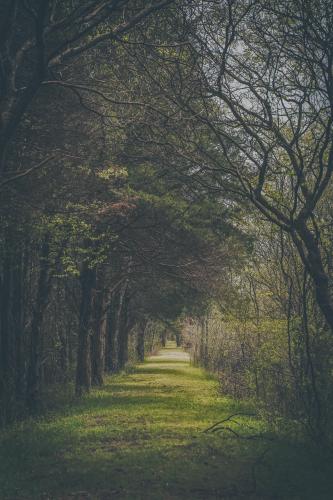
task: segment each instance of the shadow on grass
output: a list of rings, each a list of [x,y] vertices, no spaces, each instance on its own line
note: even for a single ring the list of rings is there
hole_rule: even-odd
[[[156,357],[148,359],[138,366],[138,369],[140,369],[140,366],[159,365],[164,365],[162,364],[169,365],[184,365],[182,366],[187,367],[189,366],[189,362],[183,359],[164,359],[166,358],[159,359],[157,355]]]
[[[118,383],[108,383],[103,386],[103,391],[107,391],[110,390],[110,392],[115,393],[122,392],[126,393],[130,391],[134,391],[140,394],[143,392],[151,393],[155,394],[159,392],[172,390],[172,388],[166,390],[166,386],[158,387],[152,385],[140,383]]]
[[[5,474],[0,486],[1,498],[41,499],[70,498],[71,494],[81,491],[93,493],[93,498],[156,499],[176,498],[181,499],[252,498],[273,499],[332,500],[332,485],[330,464],[325,462],[310,449],[285,443],[272,444],[264,462],[256,465],[254,482],[253,469],[254,465],[263,452],[266,445],[258,442],[247,443],[230,438],[224,439],[211,436],[201,436],[194,440],[161,439],[157,442],[141,439],[137,442],[129,437],[122,441],[115,436],[110,436],[100,442],[90,442],[95,446],[77,448],[79,443],[70,440],[69,431],[57,432],[44,429],[40,431],[38,442],[21,441],[21,445],[30,445],[29,449],[11,448],[7,454],[7,463],[3,470]],[[320,462],[321,467],[313,467],[313,460]],[[73,498],[89,498],[80,496]]]
[[[155,366],[147,367],[144,365],[146,367],[143,367],[138,370],[138,374],[143,375],[141,374],[158,375],[171,375],[180,376],[183,378],[192,378],[190,379],[199,378],[203,378],[203,376],[200,372],[197,374],[193,374],[192,372],[188,373],[186,373],[186,366],[182,369],[162,368],[156,368]]]
[[[245,410],[245,405],[232,400],[216,399],[213,385],[201,370],[154,367],[149,367],[150,361],[136,368],[134,374],[109,378],[105,386],[72,405],[55,413],[51,419],[24,422],[13,427],[0,437],[0,499],[65,499],[74,498],[146,500],[187,499],[240,499],[331,500],[333,489],[332,460],[319,455],[317,451],[298,444],[279,440],[273,442],[236,439],[226,432],[222,435],[201,433],[203,429],[231,413]],[[79,495],[78,491],[92,493],[91,497]],[[184,380],[184,388],[174,385]],[[176,361],[166,361],[169,365],[179,363]],[[158,365],[166,362],[153,360]],[[206,393],[206,400],[199,398]]]

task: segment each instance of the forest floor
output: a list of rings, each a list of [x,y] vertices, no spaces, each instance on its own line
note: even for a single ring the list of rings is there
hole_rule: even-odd
[[[186,354],[169,342],[167,348],[129,372],[108,378],[104,387],[46,417],[17,424],[0,435],[0,499],[91,499],[97,500],[120,499],[136,500],[207,499],[273,499],[328,500],[333,498],[332,467],[311,449],[268,432],[263,421],[253,417],[241,416],[236,418],[241,425],[225,422],[225,426],[231,427],[244,437],[240,439],[227,430],[220,433],[202,432],[214,423],[235,413],[250,413],[254,411],[246,405],[218,395],[216,380],[200,369],[190,365]],[[258,439],[243,439],[261,433],[265,437]]]

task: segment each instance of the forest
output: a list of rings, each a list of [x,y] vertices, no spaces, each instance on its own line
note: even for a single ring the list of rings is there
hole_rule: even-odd
[[[61,0],[0,0],[0,499],[162,499],[291,499],[328,500],[333,498],[333,205],[333,3],[329,0]]]

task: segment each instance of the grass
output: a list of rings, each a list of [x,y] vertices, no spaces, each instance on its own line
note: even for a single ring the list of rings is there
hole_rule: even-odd
[[[0,436],[0,499],[91,499],[102,500],[113,499],[144,500],[199,499],[268,499],[331,500],[333,496],[332,463],[304,445],[273,436],[273,441],[262,439],[237,439],[227,430],[221,434],[204,433],[205,428],[235,412],[249,413],[253,410],[246,405],[218,395],[216,381],[202,370],[192,366],[181,356],[181,351],[171,344],[158,356],[150,358],[131,373],[108,378],[103,389],[94,391],[83,399],[44,419],[27,421],[8,429]],[[261,432],[268,437],[264,422],[245,416],[238,419],[244,425],[232,427],[245,435]]]

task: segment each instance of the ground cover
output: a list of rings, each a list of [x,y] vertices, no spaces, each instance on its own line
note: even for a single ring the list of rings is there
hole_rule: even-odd
[[[221,433],[203,432],[211,425],[235,413],[251,414],[254,410],[251,406],[219,395],[216,380],[199,368],[191,366],[185,353],[170,343],[165,349],[131,371],[107,379],[104,387],[42,419],[26,421],[8,429],[0,435],[0,499],[89,499],[93,500],[122,499],[166,500],[171,499],[296,499],[323,500],[333,498],[333,484],[330,471],[332,464],[327,458],[318,455],[318,451],[272,433],[263,421],[255,417],[237,415],[236,419],[240,425],[228,421],[222,425],[236,431],[242,438],[237,437],[226,428]],[[262,437],[252,438],[260,433]]]

